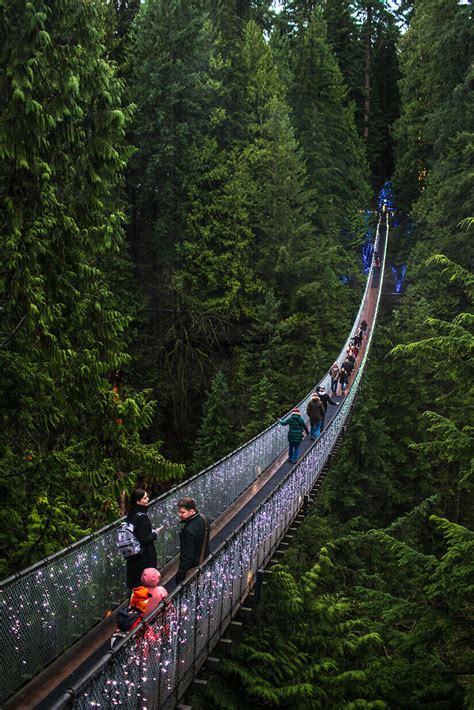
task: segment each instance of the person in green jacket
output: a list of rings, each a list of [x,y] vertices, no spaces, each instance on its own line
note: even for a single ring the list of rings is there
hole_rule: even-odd
[[[303,429],[308,435],[308,428],[297,407],[295,407],[289,417],[279,422],[282,426],[289,426],[288,436],[289,446],[289,461],[292,463],[296,463],[298,456],[300,444],[303,438]]]

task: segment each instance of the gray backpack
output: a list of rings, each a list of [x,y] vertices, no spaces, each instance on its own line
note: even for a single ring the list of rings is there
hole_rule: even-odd
[[[141,553],[143,549],[142,545],[134,534],[134,525],[130,522],[125,521],[120,524],[117,533],[117,542],[116,542],[118,550],[124,558],[129,558],[137,555]],[[138,513],[138,515],[142,515],[145,513]]]

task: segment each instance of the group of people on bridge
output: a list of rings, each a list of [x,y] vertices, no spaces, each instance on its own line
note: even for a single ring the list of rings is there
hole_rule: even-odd
[[[131,594],[128,608],[119,610],[117,619],[118,629],[112,638],[112,645],[140,622],[144,615],[151,613],[168,594],[167,588],[160,586],[161,575],[157,567],[157,556],[155,541],[163,527],[153,528],[147,513],[149,498],[148,493],[143,489],[139,488],[132,491],[130,498],[129,510],[125,524],[129,526],[138,544],[139,552],[126,557],[126,568],[127,586]],[[184,497],[177,502],[177,513],[183,527],[180,533],[180,552],[179,563],[174,582],[180,584],[203,562],[210,553],[209,545],[210,529],[208,519],[198,511],[195,500],[189,497]]]
[[[288,458],[289,463],[296,463],[298,459],[299,449],[304,436],[303,432],[310,435],[311,440],[316,440],[322,433],[329,403],[336,406],[340,403],[327,394],[324,386],[318,386],[307,405],[306,414],[309,420],[309,429],[298,407],[294,408],[289,416],[284,419],[280,420],[280,424],[289,427],[288,436],[289,447]],[[331,380],[331,391],[333,395],[337,395],[338,385],[340,389],[340,395],[344,396],[350,378],[354,371],[359,353],[368,327],[365,318],[360,324],[356,335],[351,338],[350,344],[345,353],[345,358],[341,365],[335,361],[329,372]]]
[[[147,508],[149,501],[148,493],[144,490],[139,488],[134,490],[130,497],[129,512],[125,521],[133,525],[133,533],[141,545],[140,553],[127,558],[127,587],[131,590],[142,584],[142,572],[148,568],[157,568],[157,553],[154,543],[162,528],[152,528],[151,522],[147,514]],[[180,551],[179,565],[175,578],[175,583],[180,585],[195,567],[199,566],[209,553],[209,525],[207,520],[197,509],[196,503],[193,498],[186,497],[179,500],[177,504],[177,511],[179,519],[183,526],[180,535]]]
[[[128,631],[141,620],[144,614],[148,614],[168,595],[168,591],[160,585],[161,576],[157,568],[157,554],[154,543],[162,528],[153,528],[147,513],[149,498],[148,494],[142,487],[133,491],[130,497],[130,504],[126,522],[130,527],[137,542],[138,552],[126,557],[127,571],[127,586],[131,592],[130,605],[119,617],[119,629],[122,634]],[[318,386],[307,404],[306,413],[308,418],[309,428],[298,407],[294,408],[289,416],[279,422],[282,426],[288,426],[288,460],[292,463],[296,463],[304,432],[310,436],[311,440],[316,440],[322,433],[329,404],[337,407],[339,401],[333,399],[340,387],[340,396],[344,396],[349,379],[353,373],[367,328],[367,322],[362,320],[355,336],[352,337],[341,366],[335,361],[329,372],[331,380],[331,394],[327,393],[324,386]],[[194,499],[186,497],[179,500],[177,504],[177,514],[183,527],[180,533],[180,555],[175,581],[178,586],[210,555],[209,543],[210,528],[208,519],[199,512]]]

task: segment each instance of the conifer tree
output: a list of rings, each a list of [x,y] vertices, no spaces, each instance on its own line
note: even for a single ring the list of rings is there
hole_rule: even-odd
[[[462,84],[472,58],[472,8],[460,6],[457,0],[420,0],[416,4],[409,28],[401,41],[401,115],[396,125],[397,157],[395,180],[398,194],[404,207],[409,208],[419,195],[436,155],[436,147],[443,145],[440,139],[440,130],[450,130],[450,125],[443,116],[447,102],[451,99],[456,86]]]
[[[386,705],[378,696],[371,682],[372,668],[381,664],[377,651],[380,644],[380,636],[368,630],[356,607],[344,596],[331,591],[332,564],[327,549],[322,548],[317,564],[297,581],[283,565],[273,566],[269,592],[253,626],[234,650],[230,658],[223,661],[220,678],[210,679],[205,699],[205,707],[242,709],[251,706],[306,708],[362,708],[366,710],[384,709]]]
[[[134,20],[140,9],[140,0],[103,0],[105,7],[106,30],[108,34],[108,45],[111,51],[111,55],[121,69],[125,69],[125,65],[127,53],[127,48],[130,37],[130,33]]]
[[[230,427],[229,414],[234,410],[226,378],[223,372],[219,371],[212,380],[211,387],[203,408],[203,419],[197,435],[195,452],[193,458],[193,467],[196,472],[202,470],[227,454],[231,450],[233,439]]]
[[[347,225],[349,218],[367,201],[367,168],[364,155],[364,149],[356,132],[352,107],[345,104],[346,94],[340,69],[327,41],[325,24],[320,11],[316,10],[307,29],[300,31],[296,52],[294,79],[291,95],[294,112],[297,137],[303,149],[307,164],[311,188],[315,191],[315,222],[318,232],[326,236],[339,234],[342,227]]]
[[[417,246],[416,258],[420,260],[437,252],[441,252],[461,266],[469,269],[474,261],[473,243],[469,220],[473,210],[471,196],[473,187],[472,174],[472,166],[474,151],[474,98],[471,86],[474,76],[474,71],[471,65],[467,70],[465,76],[447,101],[437,107],[435,120],[438,139],[431,158],[431,168],[425,182],[425,187],[413,208],[413,213],[417,226],[416,232],[420,237],[420,242]]]
[[[251,218],[260,254],[257,264],[262,278],[273,290],[275,298],[280,302],[281,314],[285,320],[281,325],[280,335],[284,334],[284,343],[287,368],[295,372],[300,362],[302,372],[307,372],[305,357],[312,359],[317,369],[317,351],[338,335],[334,332],[337,315],[332,313],[332,304],[340,298],[344,299],[336,274],[339,262],[336,250],[313,226],[317,191],[308,187],[311,181],[304,166],[305,155],[296,141],[285,99],[285,90],[268,47],[256,26],[250,23],[246,29],[243,53],[243,75],[247,77],[245,95],[247,133],[252,142],[245,151],[249,155],[258,192],[250,204]],[[309,334],[315,334],[314,342]]]
[[[0,39],[1,52],[0,181],[3,186],[1,208],[2,220],[0,297],[3,318],[0,341],[1,391],[1,485],[4,498],[2,548],[11,557],[4,565],[24,565],[73,541],[91,527],[117,515],[119,495],[124,486],[131,486],[144,466],[165,476],[176,475],[182,468],[166,464],[156,445],[144,446],[138,432],[150,423],[153,404],[145,394],[137,395],[124,389],[113,390],[111,382],[128,361],[123,337],[128,320],[122,314],[107,277],[107,260],[123,251],[123,214],[117,194],[129,152],[123,134],[130,117],[130,109],[121,102],[122,86],[107,58],[102,5],[79,0],[26,3],[14,0],[1,6]]]
[[[232,322],[241,324],[249,333],[239,357],[240,363],[235,384],[237,398],[250,395],[251,409],[245,431],[254,431],[258,420],[276,417],[275,400],[285,409],[308,388],[308,366],[317,373],[329,345],[339,341],[339,329],[345,327],[345,320],[340,318],[337,300],[342,287],[336,277],[337,259],[327,243],[316,240],[312,223],[312,191],[308,190],[306,173],[290,122],[284,87],[280,79],[269,47],[256,23],[250,22],[245,29],[238,78],[240,95],[239,130],[230,152],[226,150],[228,131],[220,132],[220,125],[227,122],[227,114],[216,108],[212,119],[217,135],[224,136],[220,149],[218,137],[210,135],[203,146],[196,146],[196,162],[202,161],[203,182],[193,190],[189,214],[188,236],[182,249],[183,267],[175,277],[182,294],[198,319],[208,313],[230,337],[233,331]],[[257,333],[263,327],[260,314],[270,302],[278,312],[271,321],[274,327],[269,348]],[[221,68],[217,55],[214,61],[216,76]],[[258,392],[264,400],[257,406]]]
[[[367,155],[371,169],[372,183],[378,186],[391,177],[394,166],[394,150],[392,132],[392,126],[399,115],[400,101],[398,86],[400,75],[397,45],[399,38],[399,30],[393,14],[383,7],[379,7],[375,14],[371,39],[370,78],[370,92],[369,129],[366,147]]]
[[[251,326],[245,336],[242,346],[236,353],[237,363],[234,385],[236,392],[247,392],[246,419],[241,434],[241,441],[247,441],[272,423],[294,395],[290,388],[295,386],[294,380],[289,384],[286,372],[287,363],[286,361],[287,349],[280,319],[280,305],[272,291],[268,291],[263,304],[257,307],[255,317]]]
[[[430,461],[430,476],[434,479],[437,491],[444,497],[444,510],[456,521],[472,520],[472,507],[469,502],[472,494],[472,423],[465,420],[463,401],[469,406],[466,398],[464,377],[458,375],[466,366],[474,345],[473,328],[473,318],[471,312],[460,312],[450,322],[434,317],[427,318],[427,324],[431,331],[430,337],[404,345],[397,345],[392,354],[397,357],[407,357],[419,367],[422,363],[430,368],[437,389],[432,406],[424,412],[421,440],[413,444],[415,449]],[[429,261],[441,264],[445,278],[461,284],[471,306],[474,295],[474,278],[472,273],[451,262],[441,255],[436,255]]]
[[[450,707],[468,706],[472,695],[469,638],[466,622],[470,613],[469,588],[472,583],[472,573],[474,557],[474,541],[472,531],[435,516],[430,516],[431,521],[444,536],[444,549],[438,554],[425,552],[419,542],[400,541],[398,529],[394,534],[374,530],[371,534],[382,553],[378,559],[372,574],[373,584],[368,576],[356,593],[361,600],[362,609],[374,619],[376,628],[390,652],[381,676],[376,670],[372,682],[382,688],[389,707],[398,704],[430,706],[434,697],[436,703]],[[425,529],[429,521],[420,519],[421,526]]]
[[[142,299],[142,311],[137,325],[139,336],[135,350],[135,377],[137,382],[159,391],[161,404],[160,419],[153,424],[166,434],[178,430],[185,431],[190,420],[188,374],[191,370],[195,373],[197,389],[202,385],[201,372],[206,355],[192,343],[191,331],[198,330],[175,289],[174,273],[179,263],[178,253],[185,237],[189,193],[196,181],[192,151],[206,124],[209,87],[207,81],[210,45],[210,26],[200,2],[179,0],[148,0],[141,8],[134,25],[129,60],[131,93],[137,108],[132,137],[137,149],[130,166],[129,187],[132,215],[128,236],[131,257],[135,267],[137,289]]]
[[[327,27],[327,39],[334,52],[348,91],[348,99],[355,102],[356,110],[355,115],[358,125],[362,126],[363,88],[363,75],[364,49],[360,29],[353,11],[353,0],[327,0],[323,4],[323,14]]]

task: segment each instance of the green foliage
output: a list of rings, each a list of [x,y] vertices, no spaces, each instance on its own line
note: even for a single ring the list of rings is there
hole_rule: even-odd
[[[208,346],[216,357],[226,342],[237,343],[226,369],[235,373],[230,385],[239,412],[247,412],[241,438],[253,434],[276,418],[277,414],[308,388],[307,366],[319,374],[327,353],[338,347],[341,333],[351,315],[350,311],[341,318],[337,298],[346,306],[350,296],[337,279],[341,261],[336,248],[321,237],[316,237],[313,224],[314,191],[308,189],[303,156],[296,142],[283,86],[270,48],[257,24],[251,21],[243,29],[241,51],[237,59],[220,37],[216,40],[210,62],[209,86],[212,90],[208,131],[196,139],[190,158],[195,181],[190,188],[184,239],[175,246],[180,264],[173,277],[174,287],[194,323],[209,321],[214,325],[207,329]],[[230,105],[229,88],[240,103]],[[226,48],[232,58],[232,66],[222,53]],[[238,131],[232,128],[238,115]],[[297,381],[290,374],[298,371]]]
[[[385,708],[385,703],[373,695],[370,685],[370,663],[367,658],[380,647],[380,637],[369,631],[352,603],[342,595],[324,592],[324,588],[333,571],[328,551],[322,547],[318,563],[297,582],[287,568],[281,565],[274,566],[270,587],[264,606],[260,611],[252,630],[248,630],[229,659],[222,662],[222,672],[225,682],[224,689],[221,679],[212,678],[206,699],[207,707],[232,707],[239,708],[264,706],[302,708]],[[273,622],[278,618],[278,626]]]
[[[362,107],[363,94],[362,89],[363,79],[364,48],[361,38],[361,29],[353,12],[351,0],[327,0],[323,5],[324,18],[327,25],[327,37],[335,55],[351,100],[355,101],[358,108]]]
[[[220,370],[213,379],[204,407],[204,414],[196,441],[196,447],[193,458],[193,467],[196,472],[202,470],[227,454],[232,448],[232,436],[229,424],[229,416],[232,409],[232,405],[229,395],[229,390],[225,375]]]
[[[438,318],[428,317],[425,322],[434,335],[405,345],[399,345],[391,352],[395,356],[409,358],[417,367],[428,366],[435,383],[439,383],[438,393],[432,400],[437,409],[431,408],[424,412],[425,436],[423,441],[412,445],[431,465],[431,473],[437,472],[440,487],[455,506],[455,519],[461,515],[470,517],[469,499],[472,494],[472,423],[465,418],[464,399],[469,407],[464,375],[460,375],[471,360],[474,347],[473,330],[473,318],[471,313],[459,313],[449,322]],[[472,273],[451,262],[442,255],[436,255],[429,260],[429,264],[441,265],[443,275],[449,284],[460,285],[468,300],[472,304],[474,293],[473,287],[474,281]],[[466,504],[461,503],[461,499],[466,500]]]
[[[373,185],[379,185],[392,176],[394,165],[394,143],[392,133],[393,126],[400,113],[400,98],[398,88],[398,82],[400,78],[399,57],[397,47],[400,37],[400,32],[394,15],[386,7],[386,3],[371,4],[374,12],[371,31],[370,58],[370,79],[368,135],[366,143],[367,155],[371,170]]]
[[[395,135],[397,142],[397,157],[395,179],[399,196],[405,208],[410,207],[420,194],[426,177],[434,166],[440,150],[444,151],[450,134],[457,131],[460,123],[466,127],[466,113],[455,110],[456,104],[460,105],[460,95],[472,58],[472,8],[460,6],[457,0],[420,0],[416,5],[410,26],[401,41],[401,115],[395,126]],[[453,180],[452,189],[456,190],[456,184]]]
[[[103,6],[99,3],[62,1],[1,4],[1,64],[0,165],[2,238],[0,244],[1,267],[0,288],[2,323],[0,339],[1,399],[0,484],[3,500],[2,571],[25,565],[61,547],[118,514],[118,490],[133,483],[132,472],[160,456],[154,444],[148,448],[139,442],[139,429],[149,424],[151,403],[142,395],[113,395],[109,377],[130,362],[125,349],[125,332],[130,318],[120,310],[111,272],[123,268],[123,206],[120,198],[121,174],[131,153],[125,142],[125,130],[131,119],[132,109],[121,101],[123,87],[107,58]],[[161,459],[166,476],[182,474],[182,467],[169,466]]]
[[[325,235],[337,235],[343,227],[347,227],[350,218],[366,200],[368,195],[367,181],[368,177],[363,145],[356,133],[353,108],[346,105],[346,93],[340,69],[328,43],[326,26],[320,12],[315,10],[307,29],[301,32],[296,51],[294,78],[291,93],[298,138],[302,146],[307,161],[310,185],[315,191],[316,216],[315,223],[319,232]]]

